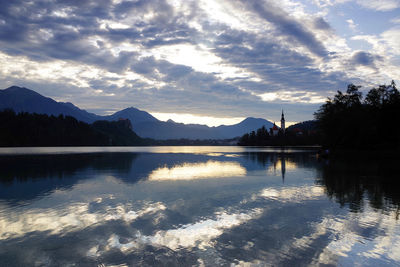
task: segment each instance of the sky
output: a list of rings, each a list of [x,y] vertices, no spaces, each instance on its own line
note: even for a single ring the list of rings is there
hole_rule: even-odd
[[[265,118],[271,121],[280,121],[281,109],[285,111],[286,121],[290,123],[313,119],[313,112],[338,90],[344,91],[349,83],[361,85],[364,92],[377,85],[400,81],[400,0],[305,0],[301,1],[243,0],[38,0],[32,1],[0,0],[0,89],[15,85],[29,88],[58,101],[71,102],[81,108],[100,115],[108,114],[132,106],[149,112],[161,120],[171,119],[178,122],[207,124],[211,126],[236,123],[247,117]]]

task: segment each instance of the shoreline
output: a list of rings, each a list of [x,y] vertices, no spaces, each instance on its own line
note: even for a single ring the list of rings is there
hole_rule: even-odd
[[[330,159],[331,158],[351,158],[355,157],[363,159],[364,158],[374,159],[391,158],[400,158],[400,150],[398,149],[347,149],[343,148],[337,149],[329,149],[328,147],[329,152],[328,154],[324,154],[320,156]]]

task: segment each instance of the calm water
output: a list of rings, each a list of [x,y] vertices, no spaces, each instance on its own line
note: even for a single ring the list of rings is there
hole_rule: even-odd
[[[399,161],[345,159],[347,160],[318,160],[312,150],[284,150],[268,148],[215,147],[142,147],[138,148],[72,148],[0,149],[0,266],[194,266],[307,266],[311,265],[368,266],[400,266],[400,190],[398,182]]]

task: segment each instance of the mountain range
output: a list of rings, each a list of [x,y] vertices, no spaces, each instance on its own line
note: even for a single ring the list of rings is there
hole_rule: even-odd
[[[147,112],[132,107],[121,110],[111,115],[103,116],[88,112],[79,108],[73,104],[68,102],[58,102],[50,98],[43,96],[32,90],[16,86],[13,86],[6,89],[0,90],[0,110],[7,109],[12,109],[16,112],[23,112],[53,115],[57,116],[61,114],[71,116],[83,122],[92,123],[99,120],[115,121],[121,118],[131,120],[132,128],[140,137],[162,140],[173,139],[228,139],[237,137],[257,129],[264,126],[268,129],[272,127],[273,123],[265,119],[249,117],[237,124],[231,125],[223,125],[215,127],[210,127],[205,125],[177,123],[171,120],[165,122],[157,119]]]

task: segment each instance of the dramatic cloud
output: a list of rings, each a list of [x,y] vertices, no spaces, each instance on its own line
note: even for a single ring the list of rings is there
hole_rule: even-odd
[[[325,18],[319,17],[314,20],[314,24],[316,29],[327,30],[332,30],[331,26],[323,19]]]
[[[265,3],[260,1],[254,0],[252,1],[246,1],[252,10],[266,20],[272,23],[276,28],[279,33],[287,36],[289,40],[297,42],[301,45],[305,46],[312,52],[321,57],[326,56],[327,52],[325,48],[321,42],[317,40],[313,33],[306,29],[300,22],[295,20],[290,17],[288,13],[284,12],[281,8],[274,6],[274,3],[272,1]]]
[[[72,102],[83,108],[105,114],[130,106],[159,114],[181,114],[214,118],[239,118],[251,116],[277,120],[283,107],[290,122],[310,119],[320,103],[338,89],[343,89],[350,82],[368,85],[399,79],[400,51],[398,47],[400,32],[396,24],[399,15],[381,18],[381,28],[368,32],[369,27],[347,5],[355,4],[345,0],[337,1],[273,1],[215,0],[185,1],[159,0],[100,0],[70,1],[64,0],[0,1],[0,87],[5,88],[14,84],[27,87],[59,100]],[[361,13],[368,12],[368,17],[372,19],[376,11],[376,15],[399,9],[399,1],[391,0],[379,1],[356,1]],[[371,48],[356,46],[355,41],[367,44]]]
[[[356,65],[360,65],[372,67],[375,67],[375,60],[380,58],[369,53],[361,51],[354,53],[354,55],[352,57],[351,63],[355,64]]]

